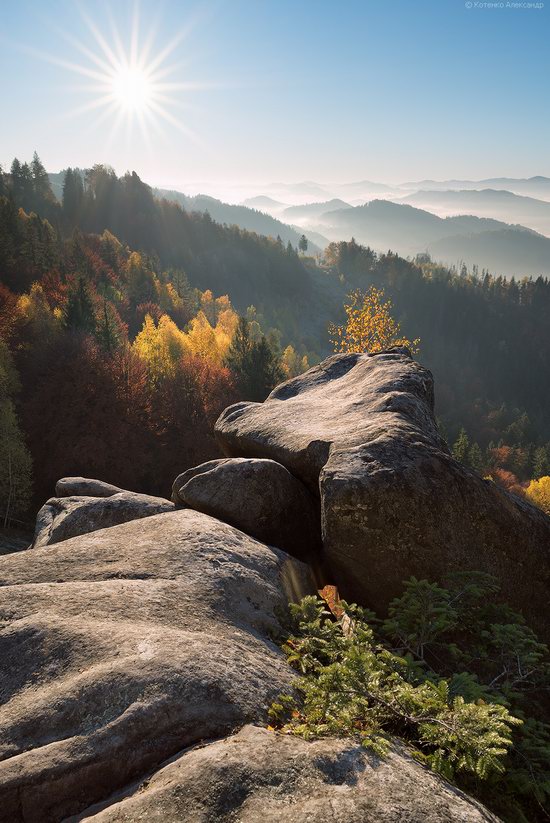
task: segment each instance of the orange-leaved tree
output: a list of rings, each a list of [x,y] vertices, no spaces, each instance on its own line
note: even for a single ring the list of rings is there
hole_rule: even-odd
[[[414,355],[419,349],[420,338],[409,340],[401,335],[400,325],[391,315],[392,305],[391,300],[385,300],[384,290],[371,286],[366,293],[356,289],[348,297],[348,301],[344,306],[347,318],[346,323],[342,325],[330,324],[329,331],[336,352],[364,352],[375,353],[394,346],[406,346]]]

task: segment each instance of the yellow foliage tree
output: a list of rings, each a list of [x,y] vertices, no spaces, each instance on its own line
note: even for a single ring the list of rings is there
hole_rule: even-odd
[[[418,337],[412,341],[402,336],[399,323],[391,316],[392,302],[385,299],[384,291],[372,285],[366,293],[356,290],[349,295],[348,300],[344,307],[347,318],[345,325],[330,324],[329,331],[336,352],[362,352],[375,353],[394,346],[403,346],[408,348],[413,354],[418,352],[420,341]]]
[[[222,362],[228,351],[237,327],[239,317],[237,313],[233,310],[230,305],[219,313],[217,322],[214,330],[219,362]]]
[[[34,282],[31,287],[30,292],[20,296],[17,303],[17,320],[26,327],[26,333],[22,336],[26,339],[39,339],[43,342],[51,340],[61,329],[61,320],[62,314],[56,310],[52,311],[50,307],[41,284]]]
[[[162,315],[157,326],[151,316],[147,314],[141,331],[136,337],[133,344],[133,350],[147,363],[152,380],[173,373],[176,364],[180,358],[190,351],[187,337],[167,315]]]
[[[281,357],[281,366],[287,379],[292,378],[306,371],[310,366],[306,355],[300,358],[292,345],[288,345],[284,350]]]
[[[212,362],[221,362],[221,357],[219,352],[214,329],[210,323],[204,312],[200,310],[197,315],[190,323],[190,329],[186,336],[187,342],[190,349],[193,354],[200,356]]]
[[[543,476],[536,480],[531,480],[525,492],[528,499],[550,516],[550,476]]]

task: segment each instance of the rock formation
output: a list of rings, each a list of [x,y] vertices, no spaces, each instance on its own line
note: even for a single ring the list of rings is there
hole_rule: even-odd
[[[74,496],[50,498],[38,512],[33,543],[34,548],[57,543],[73,537],[134,520],[174,510],[174,504],[166,499],[125,491],[112,493],[108,496]],[[99,487],[99,481],[95,481]]]
[[[334,579],[347,599],[360,601],[382,612],[402,588],[402,581],[413,575],[442,582],[451,570],[481,570],[497,576],[504,597],[548,640],[550,636],[550,613],[547,607],[550,582],[550,519],[533,506],[466,469],[452,458],[437,429],[433,411],[434,395],[432,374],[413,360],[407,350],[397,349],[373,355],[361,354],[338,354],[275,389],[264,403],[239,403],[224,410],[215,427],[219,441],[227,456],[265,457],[278,461],[319,495],[321,501],[323,550]]]
[[[279,463],[271,460],[235,458],[210,461],[180,474],[173,483],[173,503],[183,504],[229,523],[262,541],[285,550],[297,557],[311,557],[320,552],[321,535],[319,504],[304,485]]]
[[[0,686],[0,822],[56,823],[71,815],[104,823],[143,820],[263,823],[343,820],[347,823],[497,821],[487,810],[412,760],[403,746],[395,745],[388,759],[380,761],[350,740],[307,741],[266,730],[266,709],[276,695],[292,688],[294,675],[275,641],[282,606],[316,589],[310,570],[318,553],[344,595],[382,611],[411,574],[441,582],[451,570],[484,570],[498,577],[504,595],[543,634],[549,637],[550,518],[453,461],[433,419],[433,377],[402,348],[374,355],[338,355],[277,388],[264,403],[238,403],[225,411],[215,426],[228,459],[212,461],[182,473],[173,484],[173,502],[121,490],[109,484],[87,478],[63,478],[39,514],[34,549],[0,557],[0,652],[3,668]]]
[[[48,823],[76,813],[137,778],[187,745],[229,733],[246,722],[265,719],[267,706],[280,691],[288,689],[294,676],[270,635],[278,629],[276,608],[312,589],[305,565],[206,515],[183,509],[126,523],[49,546],[0,558],[0,590],[2,678],[0,720],[0,820],[12,823]]]
[[[180,823],[184,821],[207,823],[282,823],[305,823],[311,821],[318,823],[402,823],[498,823],[498,819],[483,807],[423,768],[401,749],[395,750],[382,762],[361,747],[349,741],[326,739],[310,743],[253,726],[246,726],[238,734],[185,752],[161,769],[144,784],[133,787],[123,799],[117,799],[106,808],[86,818],[89,823],[133,823],[140,820],[160,820],[164,823]]]
[[[55,493],[56,497],[80,496],[91,497],[108,497],[126,490],[121,488],[97,479],[78,477],[64,477],[57,481],[55,488]]]

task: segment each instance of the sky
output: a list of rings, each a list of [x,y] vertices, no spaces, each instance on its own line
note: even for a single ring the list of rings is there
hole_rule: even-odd
[[[110,4],[101,0],[0,0],[0,92],[1,96],[0,163],[9,167],[14,156],[29,160],[35,148],[49,171],[108,162],[119,174],[132,169],[150,184],[191,190],[201,183],[340,182],[366,179],[393,183],[424,179],[550,176],[550,48],[550,3],[494,3],[435,0],[143,0],[139,5],[122,0]],[[156,71],[167,70],[153,88],[148,71],[156,63]]]

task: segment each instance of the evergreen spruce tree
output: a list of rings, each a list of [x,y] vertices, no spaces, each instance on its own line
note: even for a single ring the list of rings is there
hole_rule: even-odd
[[[81,208],[84,195],[84,190],[82,178],[78,172],[69,167],[66,171],[63,185],[62,202],[62,208],[64,217],[68,225],[72,226],[77,224],[79,215]]]
[[[245,317],[240,317],[230,348],[226,357],[225,364],[232,372],[235,378],[239,391],[244,399],[254,401],[263,401],[276,384],[283,379],[284,374],[276,355],[264,335],[256,342],[251,339],[249,322]]]
[[[52,191],[48,174],[35,150],[30,168],[33,188],[33,210],[41,212],[45,206],[51,205],[56,201]]]
[[[452,452],[453,457],[458,461],[464,464],[468,464],[468,456],[470,445],[469,439],[464,428],[461,428],[457,439],[453,445]]]
[[[97,322],[96,333],[96,338],[103,351],[110,355],[120,346],[120,335],[119,328],[113,316],[113,312],[110,303],[109,305],[105,297],[103,303],[103,307],[99,318]]]
[[[64,324],[66,329],[76,331],[93,334],[96,330],[96,322],[94,308],[89,289],[84,278],[80,275],[76,287],[70,292],[64,314]]]
[[[533,477],[537,479],[543,476],[550,474],[549,446],[541,446],[535,449],[533,457]]]
[[[10,174],[11,190],[14,201],[18,204],[20,203],[22,194],[22,187],[21,164],[18,158],[15,157],[11,165]]]
[[[483,472],[484,466],[484,461],[482,451],[480,447],[477,442],[473,442],[470,447],[468,453],[467,458],[467,462],[470,467],[475,471],[480,474]]]
[[[16,514],[23,514],[29,504],[31,489],[32,462],[20,428],[13,399],[19,388],[19,381],[7,345],[0,339],[0,523],[4,528],[9,525],[10,517]]]

